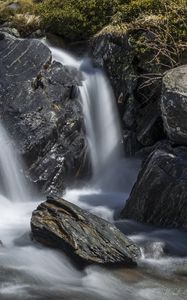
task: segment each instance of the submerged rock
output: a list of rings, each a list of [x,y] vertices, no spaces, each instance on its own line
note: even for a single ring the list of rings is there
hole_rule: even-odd
[[[161,106],[162,116],[164,124],[164,127],[166,131],[168,136],[174,143],[182,145],[187,145],[187,65],[185,65],[177,68],[173,69],[166,73],[163,79],[163,91],[161,101]]]
[[[146,159],[138,176],[137,182],[135,184],[128,200],[121,214],[122,218],[134,219],[138,221],[163,227],[178,228],[187,228],[187,148],[183,147],[180,147],[175,149],[167,148],[161,150],[157,149]]]
[[[106,264],[116,264],[135,265],[137,259],[140,255],[140,250],[133,242],[124,235],[112,224],[80,208],[75,205],[64,200],[62,198],[58,199],[49,198],[46,202],[42,203],[38,207],[33,213],[31,221],[31,228],[34,239],[45,245],[58,248],[68,254],[78,262]]]
[[[38,40],[32,39],[18,39],[9,35],[1,33],[0,42],[0,113],[4,123],[10,134],[17,143],[18,150],[23,156],[28,167],[28,175],[32,181],[36,182],[42,191],[48,193],[61,193],[71,177],[71,183],[84,175],[87,170],[87,149],[84,137],[84,126],[83,117],[78,88],[81,83],[81,74],[77,71],[71,68],[66,67],[56,62],[52,62],[51,52],[45,45]]]

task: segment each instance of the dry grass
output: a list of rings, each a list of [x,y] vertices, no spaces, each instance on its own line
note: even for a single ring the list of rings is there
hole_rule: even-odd
[[[33,1],[31,0],[18,0],[14,1],[8,0],[6,1],[0,1],[0,22],[2,23],[8,21],[12,24],[11,26],[16,28],[20,33],[22,36],[26,36],[37,30],[40,26],[40,18],[39,16],[35,14],[35,5]],[[17,4],[17,8],[13,9],[11,8],[10,4]]]
[[[17,28],[21,35],[23,36],[27,36],[33,32],[40,28],[40,17],[33,14],[25,13],[21,14],[18,14],[14,15],[11,19],[11,21],[13,25],[13,27]]]

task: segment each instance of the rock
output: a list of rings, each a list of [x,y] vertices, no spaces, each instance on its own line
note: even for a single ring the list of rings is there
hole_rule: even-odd
[[[18,38],[20,38],[20,35],[17,29],[15,28],[10,27],[6,26],[6,24],[2,25],[0,27],[0,32],[5,32],[3,33],[7,32],[6,33]]]
[[[12,3],[8,5],[8,8],[11,10],[16,11],[20,9],[21,7],[19,3]]]
[[[42,43],[38,40],[32,39],[18,39],[7,34],[4,34],[2,40],[0,37],[0,113],[4,123],[10,134],[17,143],[18,149],[25,161],[28,168],[28,177],[39,186],[42,191],[48,193],[61,193],[64,189],[68,181],[73,182],[84,175],[87,169],[86,165],[87,149],[84,137],[84,124],[78,86],[81,85],[81,74],[77,71],[52,61],[50,50]]]
[[[124,235],[112,224],[80,208],[75,205],[64,200],[62,198],[58,199],[48,198],[48,200],[39,205],[32,215],[31,224],[32,233],[35,240],[45,245],[58,248],[66,253],[78,262],[105,264],[114,264],[135,265],[137,260],[140,255],[140,250],[133,242]]]
[[[153,146],[156,142],[164,138],[165,136],[163,132],[163,126],[157,102],[151,102],[150,100],[150,103],[140,109],[139,113],[137,113],[137,122],[136,133],[138,142],[145,147],[149,146]]]
[[[132,130],[123,130],[123,138],[124,152],[127,154],[125,155],[131,157],[135,156],[136,152],[143,147],[141,145],[137,140],[137,137],[136,132],[135,132]]]
[[[44,31],[40,30],[42,29],[37,29],[36,31],[32,32],[29,36],[29,38],[43,38],[45,35]]]
[[[142,149],[139,150],[141,151],[136,152],[136,156],[140,158],[144,159],[149,155],[156,150],[160,150],[173,151],[172,145],[171,144],[169,140],[166,139],[164,140],[159,141],[152,146],[146,147]]]
[[[170,140],[177,144],[182,145],[187,145],[187,65],[184,65],[171,70],[167,72],[163,79],[163,89],[161,101],[161,106],[162,116],[164,124],[164,127]]]
[[[133,219],[142,222],[163,227],[176,228],[187,228],[187,148],[181,147],[175,149],[167,148],[163,149],[157,149],[152,153],[149,156],[144,162],[136,183],[135,184],[128,200],[121,214],[122,218]]]

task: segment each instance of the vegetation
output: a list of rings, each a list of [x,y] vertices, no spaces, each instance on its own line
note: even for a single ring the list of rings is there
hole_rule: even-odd
[[[81,39],[86,39],[94,34],[104,26],[109,23],[113,15],[117,12],[118,4],[118,0],[86,0],[88,1],[80,0],[48,0],[38,5],[38,12],[42,19],[42,23],[44,27],[51,31],[61,35],[70,40]]]
[[[121,34],[125,33],[129,33],[129,40],[137,55],[149,59],[151,68],[152,63],[163,67],[174,66],[187,59],[187,0],[90,0],[25,0],[5,0],[0,2],[0,23],[11,21],[12,25],[18,29],[24,37],[39,28],[55,33],[62,36],[68,40],[82,40],[90,38],[98,32],[101,34],[108,31]],[[17,4],[16,8],[11,6],[12,3]]]
[[[11,23],[11,26],[17,28],[20,33],[22,36],[26,36],[30,34],[34,31],[40,28],[40,18],[36,13],[36,7],[33,1],[31,0],[21,0],[17,1],[3,0],[5,1],[0,1],[0,24],[7,22],[7,21]]]
[[[124,34],[128,34],[130,43],[133,49],[135,55],[139,62],[143,62],[142,68],[156,74],[157,77],[160,72],[162,74],[165,70],[187,62],[187,0],[132,0],[125,4],[121,4],[117,13],[112,17],[112,26],[110,25],[102,30],[99,34],[109,31],[115,34],[120,33],[120,35]]]

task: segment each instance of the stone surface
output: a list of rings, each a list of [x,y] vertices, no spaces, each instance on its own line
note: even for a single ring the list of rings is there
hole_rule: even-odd
[[[78,86],[81,84],[81,75],[74,69],[62,66],[60,63],[52,62],[51,53],[49,49],[42,43],[38,40],[32,39],[18,39],[7,34],[1,34],[0,39],[0,110],[1,118],[13,139],[16,141],[18,149],[24,158],[28,168],[28,175],[40,188],[43,192],[50,193],[61,193],[70,179],[72,183],[83,175],[86,165],[87,147],[84,137],[84,126],[83,117]]]
[[[133,219],[138,221],[163,227],[178,228],[187,228],[187,148],[181,147],[174,149],[168,146],[163,149],[157,149],[152,153],[149,156],[144,162],[136,183],[135,184],[128,200],[121,214],[123,218]]]
[[[169,138],[175,143],[181,145],[187,145],[187,65],[185,65],[180,67],[173,69],[166,73],[163,79],[163,91],[161,101],[161,106],[162,116],[164,124],[165,129]]]
[[[31,221],[31,228],[34,239],[43,244],[49,246],[59,248],[78,262],[109,264],[135,265],[137,260],[140,255],[140,251],[138,247],[112,224],[80,208],[73,204],[62,199],[63,198],[58,199],[48,198],[48,200],[39,205],[37,209],[33,213]]]

